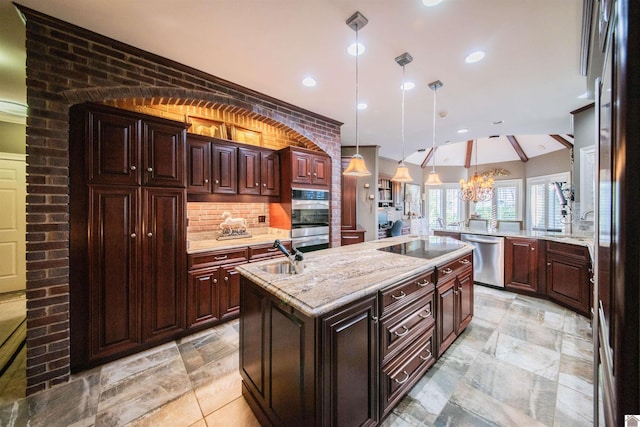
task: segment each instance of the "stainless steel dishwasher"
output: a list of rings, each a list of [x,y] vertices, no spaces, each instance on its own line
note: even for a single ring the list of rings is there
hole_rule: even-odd
[[[504,237],[469,234],[461,234],[461,240],[474,246],[473,252],[474,264],[474,281],[485,284],[498,287],[504,287]]]

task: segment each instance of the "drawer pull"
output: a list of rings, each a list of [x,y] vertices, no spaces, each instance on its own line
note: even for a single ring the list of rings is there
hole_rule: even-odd
[[[427,286],[431,284],[431,282],[430,282],[426,279],[422,282],[417,282],[417,284],[419,287],[423,287]]]
[[[431,317],[432,313],[431,313],[430,309],[426,309],[424,310],[425,314],[419,313],[418,316],[424,319]]]
[[[398,336],[396,337],[401,337],[405,335],[409,332],[409,329],[405,326],[403,324],[402,329],[404,329],[403,332],[394,331],[394,335]]]
[[[406,377],[402,380],[398,380],[397,378],[394,378],[394,381],[398,384],[402,384],[406,382],[409,378],[409,375],[406,370],[402,371],[402,372],[405,376]]]
[[[431,358],[432,356],[432,354],[430,350],[429,349],[425,349],[427,353],[427,357],[419,355],[419,358],[424,361],[425,361]]]
[[[401,294],[397,296],[392,294],[391,296],[394,300],[398,300],[403,298],[407,296],[406,295],[402,290],[400,293]]]
[[[452,269],[447,267],[448,268],[445,268],[442,270],[444,274],[449,274],[453,272],[453,270]]]
[[[461,265],[462,264],[466,264],[465,265],[470,263],[471,262],[467,259],[462,259],[464,260],[460,260]]]
[[[222,256],[217,256],[216,255],[215,260],[223,260],[228,258],[228,255],[224,255]]]
[[[278,248],[269,248],[268,247],[267,252],[271,252],[278,251]]]

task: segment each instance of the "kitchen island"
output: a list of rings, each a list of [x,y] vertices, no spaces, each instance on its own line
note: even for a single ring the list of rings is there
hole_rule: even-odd
[[[447,237],[422,237],[408,235],[318,251],[305,254],[304,267],[302,274],[280,274],[271,272],[283,260],[244,264],[236,267],[241,276],[240,315],[240,368],[244,396],[262,425],[305,426],[338,426],[377,425],[445,351],[471,320],[473,313],[473,275],[471,246]]]

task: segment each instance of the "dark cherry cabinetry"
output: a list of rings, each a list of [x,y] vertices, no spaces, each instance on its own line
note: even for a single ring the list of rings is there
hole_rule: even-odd
[[[506,289],[522,293],[535,294],[539,293],[539,280],[538,276],[539,266],[539,240],[530,238],[517,238],[509,237],[505,239],[505,285]]]
[[[357,178],[353,176],[346,176],[341,174],[342,187],[341,210],[341,244],[342,246],[364,242],[366,230],[358,226],[357,221]],[[350,158],[342,158],[341,162],[343,172],[349,164]]]
[[[397,283],[317,317],[308,316],[245,277],[241,278],[240,311],[240,370],[242,378],[243,395],[262,425],[295,426],[377,426],[435,362],[438,355],[436,339],[439,319],[436,284],[437,270],[432,269]],[[451,308],[454,334],[459,334],[470,322],[473,311],[473,272],[470,254],[443,265],[445,286],[456,286]]]
[[[186,327],[185,304],[186,240],[185,133],[183,124],[98,105],[82,105],[72,109],[71,131],[72,163],[70,170],[71,203],[70,274],[72,368],[85,368],[105,362],[173,338],[184,332]]]
[[[239,165],[239,183],[238,194],[247,194],[275,196],[280,195],[279,155],[271,150],[262,150],[242,147],[238,149]]]
[[[322,187],[329,187],[331,183],[331,158],[328,156],[319,152],[295,147],[287,147],[281,151],[282,167],[286,174],[290,173],[290,179],[293,186],[297,184],[304,184]]]
[[[549,241],[547,245],[547,294],[552,300],[569,307],[586,316],[590,316],[591,300],[590,273],[590,256],[586,247]]]
[[[473,257],[470,255],[446,264],[437,268],[437,283],[436,292],[437,296],[438,330],[438,356],[442,355],[445,351],[470,322],[473,315]]]
[[[190,194],[208,194],[212,192],[211,177],[211,163],[212,159],[210,138],[206,138],[193,135],[187,135],[187,171],[187,192]]]
[[[238,183],[237,182],[237,147],[233,145],[220,143],[214,143],[212,149],[213,158],[212,163],[212,178],[213,176],[212,191],[215,194],[237,194]]]

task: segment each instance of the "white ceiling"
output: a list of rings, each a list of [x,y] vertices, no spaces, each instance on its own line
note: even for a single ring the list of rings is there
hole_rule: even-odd
[[[494,135],[516,135],[528,157],[563,148],[546,134],[573,134],[570,112],[592,102],[578,97],[586,91],[586,77],[578,75],[583,0],[444,0],[440,5],[428,8],[419,0],[107,0],[17,0],[22,5],[198,69],[344,123],[342,130],[342,145],[355,145],[355,59],[345,49],[355,41],[355,33],[344,22],[358,10],[370,21],[359,33],[359,39],[367,48],[359,61],[359,98],[370,106],[359,114],[360,145],[380,145],[380,156],[398,160],[402,158],[401,93],[402,69],[393,58],[408,51],[415,59],[405,67],[406,80],[415,82],[416,88],[405,93],[405,153],[409,161],[420,164],[426,153],[411,154],[432,146],[433,92],[426,84],[439,79],[445,84],[437,93],[436,145],[447,145],[437,151],[436,164],[463,165],[464,155],[453,160],[455,149],[467,145],[454,143]],[[0,0],[0,99],[24,102],[24,30],[10,0]],[[478,163],[519,159],[505,138],[492,138],[491,156],[484,156],[484,142],[479,149]],[[477,49],[487,52],[484,61],[466,65],[463,57]],[[309,74],[319,81],[315,88],[303,87],[300,81]],[[465,135],[455,133],[461,127],[470,129]]]

